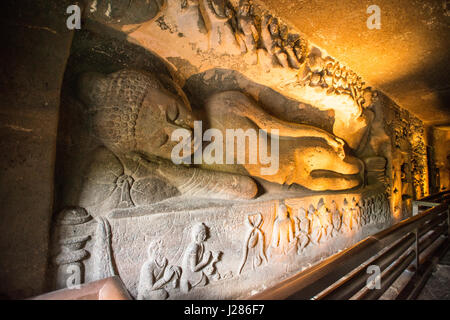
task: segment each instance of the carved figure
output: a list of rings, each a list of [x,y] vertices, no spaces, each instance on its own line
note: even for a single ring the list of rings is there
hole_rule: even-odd
[[[310,216],[311,222],[311,234],[310,238],[312,242],[313,243],[317,245],[319,244],[322,237],[322,226],[319,218],[313,205],[312,204],[309,206],[308,213],[309,218]]]
[[[344,227],[346,232],[350,232],[351,231],[353,226],[352,215],[352,210],[349,208],[347,199],[345,198],[343,202],[343,205],[341,210],[342,212],[342,223]]]
[[[255,54],[257,47],[257,42],[259,38],[259,34],[255,24],[255,22],[252,11],[252,4],[250,0],[240,0],[237,18],[239,30],[239,34],[245,47],[245,51],[251,53]]]
[[[242,261],[238,269],[238,274],[240,274],[242,270],[248,259],[251,259],[251,263],[253,269],[259,266],[264,262],[268,263],[267,262],[267,258],[264,251],[264,236],[263,232],[260,228],[262,221],[262,217],[261,213],[257,213],[259,214],[249,215],[245,221],[248,229],[245,239],[243,250],[243,256]]]
[[[191,242],[185,250],[182,262],[182,272],[180,284],[180,289],[186,293],[193,288],[208,285],[208,276],[214,275],[217,272],[215,268],[214,264],[219,261],[222,252],[213,252],[205,250],[204,243],[208,237],[206,224],[200,223],[192,226],[191,237],[192,237]]]
[[[275,253],[285,254],[292,249],[293,245],[295,242],[294,231],[292,221],[287,208],[285,204],[280,204],[277,209],[277,214],[274,222],[271,243],[271,252],[277,252]]]
[[[321,226],[322,226],[322,236],[328,238],[332,237],[331,236],[332,222],[332,218],[330,212],[326,206],[325,205],[323,198],[321,198],[318,203],[317,208],[317,214],[319,218]]]
[[[162,300],[167,299],[169,295],[165,287],[171,282],[174,289],[177,285],[177,282],[180,277],[181,273],[180,267],[168,265],[168,261],[162,254],[162,241],[153,241],[148,248],[148,258],[141,267],[138,289],[138,293],[137,300]]]
[[[333,200],[332,199],[331,206],[332,223],[333,227],[332,232],[332,236],[335,236],[341,232],[342,221],[341,214],[338,208],[337,207],[336,202]]]
[[[310,240],[309,236],[310,232],[311,223],[307,216],[306,215],[306,210],[303,208],[299,208],[298,212],[298,216],[294,218],[295,222],[295,232],[297,239],[298,237],[297,252],[299,254],[301,254],[306,246],[309,244]]]
[[[209,34],[210,44],[210,48],[214,49],[221,53],[236,54],[241,54],[240,48],[237,42],[235,34],[229,22],[229,20],[233,18],[233,11],[228,7],[228,3],[224,0],[199,0],[200,6],[200,11],[202,14],[207,29]]]
[[[375,196],[375,201],[376,219],[377,223],[383,223],[384,221],[384,203],[382,194],[379,194]]]
[[[284,50],[279,28],[278,19],[273,17],[270,15],[266,15],[262,18],[261,25],[261,37],[263,45],[268,53],[272,55],[273,59],[283,67],[285,68],[289,68],[288,58]]]
[[[352,207],[351,209],[352,213],[351,218],[352,216],[352,226],[354,226],[357,228],[361,226],[361,209],[357,202],[355,198],[353,198],[352,201]]]
[[[71,285],[79,285],[85,281],[84,259],[89,258],[90,254],[85,248],[86,243],[92,238],[89,234],[71,236],[80,225],[90,222],[92,218],[84,208],[76,207],[67,207],[58,214],[56,219],[55,238],[56,242],[53,249],[54,250],[53,263],[56,268],[55,279],[55,289],[67,288],[68,281],[72,281]],[[66,227],[66,232],[62,233],[60,229]]]

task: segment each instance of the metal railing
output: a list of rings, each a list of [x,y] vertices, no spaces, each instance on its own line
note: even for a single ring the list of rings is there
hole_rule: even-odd
[[[417,214],[359,242],[351,247],[330,257],[314,266],[299,273],[279,283],[273,287],[258,293],[249,298],[253,300],[278,299],[347,299],[352,298],[363,299],[378,299],[407,269],[412,275],[396,298],[401,299],[414,299],[420,291],[437,260],[449,248],[449,231],[450,219],[449,208],[450,192],[448,191],[422,199],[423,202],[433,202],[435,206]],[[380,288],[368,289],[367,284],[371,274],[366,271],[369,265],[377,265],[381,271]]]
[[[417,214],[418,214],[419,210],[424,207],[428,208],[436,206],[443,202],[450,200],[450,191],[443,191],[420,199],[412,202],[412,214],[413,216]]]

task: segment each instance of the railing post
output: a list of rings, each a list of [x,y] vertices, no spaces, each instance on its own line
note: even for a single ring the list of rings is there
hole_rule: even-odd
[[[414,231],[415,237],[415,250],[414,248],[415,254],[415,264],[416,272],[420,271],[419,270],[419,252],[420,254],[419,247],[419,229],[417,228],[416,227]]]
[[[448,204],[447,207],[447,228],[448,226],[447,231],[447,236],[450,236],[450,204]]]
[[[413,216],[417,215],[419,210],[418,209],[418,205],[417,201],[413,201],[412,216]]]

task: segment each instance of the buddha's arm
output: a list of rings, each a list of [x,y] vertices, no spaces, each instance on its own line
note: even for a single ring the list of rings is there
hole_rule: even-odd
[[[343,152],[342,148],[344,144],[343,140],[340,139],[322,129],[308,125],[289,122],[274,117],[252,103],[247,103],[245,102],[241,103],[237,102],[232,108],[234,112],[246,117],[254,122],[258,127],[267,132],[273,134],[273,129],[278,130],[278,136],[298,138],[303,137],[323,138],[336,152]],[[230,101],[230,104],[234,104],[236,101]]]
[[[213,171],[173,164],[170,160],[161,159],[157,157],[143,156],[137,153],[132,153],[129,156],[159,176],[165,178],[166,181],[179,190],[182,194],[195,197],[199,196],[218,199],[226,199],[230,200],[239,199],[251,199],[257,194],[257,186],[251,178],[246,176],[223,172]]]
[[[245,106],[245,116],[251,120],[259,127],[265,131],[269,132],[275,129],[279,130],[279,136],[290,137],[313,137],[322,138],[326,140],[331,140],[335,137],[324,130],[308,125],[300,124],[284,121],[273,116],[267,113],[263,110],[253,105]]]

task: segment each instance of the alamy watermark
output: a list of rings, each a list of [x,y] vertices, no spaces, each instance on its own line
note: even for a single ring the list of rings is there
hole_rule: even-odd
[[[81,29],[81,10],[79,6],[77,5],[71,5],[67,7],[66,12],[66,13],[71,15],[66,19],[66,25],[69,30],[77,29]]]
[[[67,277],[66,282],[66,287],[69,289],[80,289],[81,285],[81,269],[80,265],[72,264],[67,266],[66,271],[67,274],[71,274]]]
[[[381,29],[381,10],[379,6],[377,5],[371,5],[367,8],[366,13],[370,15],[366,22],[367,28],[371,30],[374,29]]]
[[[244,131],[243,129],[226,129],[224,138],[222,131],[214,128],[208,129],[202,135],[202,121],[194,121],[194,140],[192,144],[192,131],[180,127],[172,132],[171,141],[177,141],[178,143],[172,150],[171,155],[171,159],[174,164],[224,164],[224,158],[226,164],[255,164],[270,165],[259,169],[262,175],[273,175],[277,173],[279,168],[279,130],[275,129],[270,131],[270,155],[268,151],[268,133],[262,129],[256,130],[251,128]],[[210,142],[203,150],[202,146],[202,142]],[[194,153],[193,159],[190,155]]]
[[[368,278],[366,282],[366,287],[371,290],[376,289],[381,289],[381,271],[379,266],[377,265],[369,265],[366,271],[369,274],[371,274]]]

